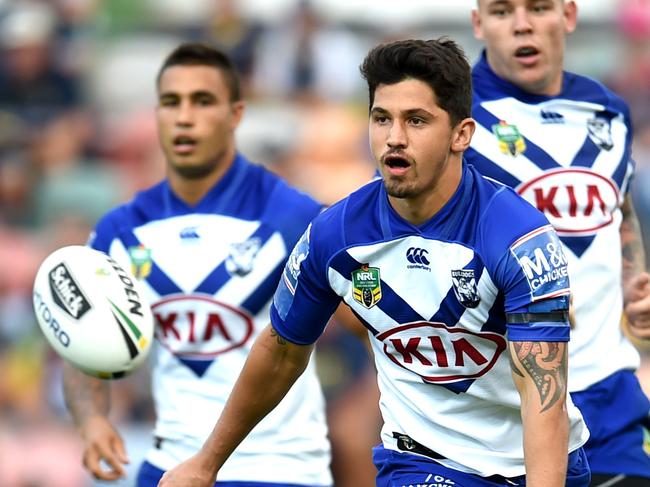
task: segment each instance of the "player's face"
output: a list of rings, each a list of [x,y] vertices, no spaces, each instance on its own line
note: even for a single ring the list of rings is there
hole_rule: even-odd
[[[575,29],[576,23],[577,7],[573,1],[555,0],[478,0],[478,9],[472,12],[474,35],[485,43],[488,62],[496,74],[531,93],[553,96],[560,93],[562,84],[562,73],[564,57],[565,37]]]
[[[201,178],[213,173],[234,157],[235,149],[234,132],[243,114],[243,102],[231,102],[230,93],[221,71],[211,66],[178,65],[166,68],[160,79],[158,89],[157,121],[160,140],[164,154],[172,171],[184,178],[193,179]]]
[[[369,132],[371,147],[383,178],[384,184],[394,207],[415,206],[422,207],[429,216],[443,205],[455,190],[460,179],[461,157],[469,142],[473,131],[473,121],[466,119],[453,128],[448,113],[439,106],[434,92],[425,82],[415,79],[407,79],[400,82],[388,85],[382,84],[377,87],[369,121]]]

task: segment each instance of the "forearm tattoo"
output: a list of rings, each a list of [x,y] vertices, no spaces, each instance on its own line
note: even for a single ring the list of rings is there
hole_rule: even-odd
[[[110,407],[110,394],[108,385],[101,380],[90,377],[77,370],[70,368],[64,375],[64,394],[66,403],[74,419],[77,424],[81,423],[84,419],[95,414],[107,415]]]
[[[565,397],[566,391],[567,361],[566,344],[553,342],[512,342],[518,363],[514,363],[514,358],[512,352],[510,358],[512,367],[516,374],[524,377],[521,368],[532,379],[540,396],[542,411],[548,410]]]
[[[270,332],[271,336],[276,338],[277,343],[280,345],[287,345],[288,341],[280,335],[279,334],[275,329],[276,328],[271,327]]]
[[[623,277],[624,283],[631,277],[645,271],[645,258],[640,226],[629,195],[621,208],[623,216],[620,229],[622,257]]]

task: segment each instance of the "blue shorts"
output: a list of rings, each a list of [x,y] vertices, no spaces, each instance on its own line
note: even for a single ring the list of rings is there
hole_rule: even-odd
[[[631,370],[618,372],[595,384],[586,390],[570,394],[574,403],[579,408],[590,431],[590,437],[584,448],[593,474],[622,474],[650,478],[650,402],[643,392],[637,378]]]
[[[165,472],[146,461],[144,461],[140,468],[137,476],[136,487],[157,487],[159,481]],[[308,486],[301,484],[275,483],[267,482],[232,481],[217,481],[214,486],[221,487],[323,487],[321,486]]]
[[[373,460],[378,470],[376,482],[376,487],[407,487],[411,486],[432,487],[500,487],[525,486],[525,477],[523,476],[506,479],[498,476],[493,476],[487,478],[461,472],[443,466],[435,461],[416,455],[389,450],[380,445],[373,449]],[[582,448],[569,454],[566,487],[588,487],[590,480],[590,472],[586,457]]]

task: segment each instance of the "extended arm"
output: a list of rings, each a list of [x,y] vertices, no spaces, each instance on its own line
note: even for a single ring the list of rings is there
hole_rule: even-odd
[[[628,194],[621,209],[623,216],[620,230],[622,255],[622,272],[625,312],[629,326],[629,331],[635,338],[650,339],[650,276],[646,270],[646,265],[641,233],[639,224],[630,195]]]
[[[524,450],[526,470],[526,485],[530,487],[564,487],[567,468],[569,422],[566,407],[567,381],[567,344],[563,342],[517,342],[509,342],[509,351],[513,379],[521,397],[522,407],[521,411],[524,433]]]
[[[307,366],[313,347],[293,344],[282,338],[269,324],[256,340],[221,415],[212,432],[198,453],[165,474],[159,483],[159,487],[187,486],[200,487],[212,487],[219,469],[230,455],[256,424],[264,418],[282,399]]]
[[[122,439],[107,417],[110,405],[110,393],[108,384],[104,381],[88,376],[65,362],[64,367],[64,393],[66,404],[84,441],[83,463],[85,467],[95,478],[103,480],[115,480],[126,475],[122,465],[129,462]],[[100,465],[102,459],[110,466],[110,470],[106,470]]]

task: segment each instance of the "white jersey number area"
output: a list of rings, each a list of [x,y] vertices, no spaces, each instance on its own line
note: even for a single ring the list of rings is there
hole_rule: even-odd
[[[379,334],[376,338],[383,342],[383,350],[387,357],[396,364],[420,376],[425,382],[438,384],[478,378],[490,370],[506,347],[506,340],[499,334],[487,332],[478,333],[460,328],[448,327],[442,323],[426,322],[417,322],[403,325]]]
[[[616,185],[613,181],[588,169],[573,168],[548,171],[542,175],[529,181],[517,188],[517,192],[544,213],[560,236],[583,236],[594,235],[597,231],[613,222],[613,214],[619,204],[620,195]]]
[[[215,300],[208,295],[172,295],[156,303],[152,308],[157,325],[156,336],[162,345],[178,357],[208,359],[246,345],[253,333],[253,320],[241,310]]]

